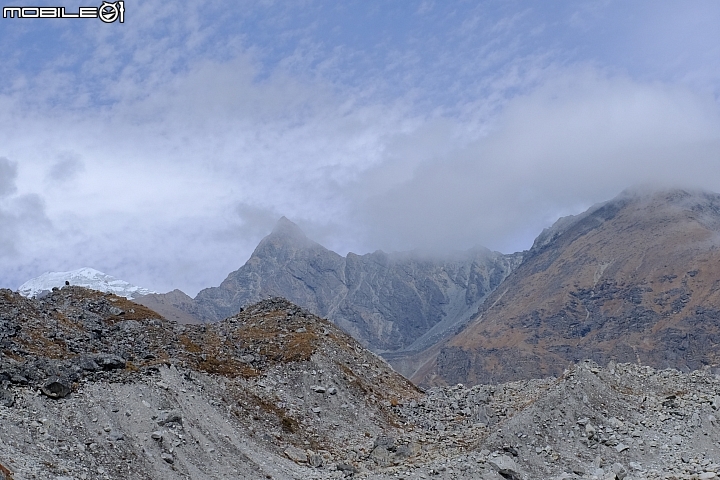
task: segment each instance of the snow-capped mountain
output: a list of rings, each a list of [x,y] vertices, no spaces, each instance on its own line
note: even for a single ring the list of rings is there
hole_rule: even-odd
[[[66,281],[75,286],[80,286],[125,297],[129,299],[133,299],[146,294],[157,293],[148,289],[136,286],[94,269],[88,267],[66,272],[47,272],[26,282],[18,288],[19,293],[26,297],[34,297],[45,292],[51,291],[53,287],[63,287]]]

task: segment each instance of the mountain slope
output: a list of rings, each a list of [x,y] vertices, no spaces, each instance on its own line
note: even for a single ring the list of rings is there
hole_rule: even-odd
[[[475,313],[484,299],[521,260],[521,254],[505,255],[482,248],[478,248],[441,259],[428,258],[408,253],[387,254],[380,251],[364,255],[349,254],[343,257],[308,239],[296,225],[283,217],[270,235],[263,239],[245,265],[228,276],[219,287],[205,289],[195,297],[194,307],[203,321],[215,321],[235,313],[246,304],[269,296],[282,296],[318,315],[330,319],[375,352],[390,352],[422,350],[448,335]]]
[[[193,299],[180,290],[176,289],[164,294],[160,294],[154,293],[140,296],[132,300],[162,314],[162,316],[169,320],[173,320],[184,324],[201,323],[197,314]]]
[[[587,358],[605,365],[608,361],[635,362],[665,368],[695,369],[720,360],[720,194],[677,190],[654,192],[633,189],[576,217],[562,219],[540,235],[520,266],[489,296],[480,313],[465,330],[447,342],[435,358],[413,378],[419,383],[483,383],[560,374],[568,364]]]
[[[393,406],[421,396],[417,388],[332,324],[280,299],[269,299],[246,308],[242,313],[211,325],[178,325],[127,299],[77,287],[65,287],[40,299],[28,299],[8,290],[0,290],[0,417],[4,428],[0,440],[0,462],[21,478],[136,478],[140,479],[213,478],[333,478],[325,469],[315,472],[312,467],[347,462],[351,447],[366,450],[377,437],[396,436],[402,421]]]

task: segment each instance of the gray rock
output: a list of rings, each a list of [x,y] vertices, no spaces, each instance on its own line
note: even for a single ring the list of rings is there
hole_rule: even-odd
[[[611,468],[611,469],[615,476],[617,480],[622,480],[626,477],[628,473],[626,469],[622,464],[618,463],[614,463]]]
[[[374,442],[374,447],[381,447],[391,451],[395,451],[395,443],[396,441],[394,437],[386,435],[381,435],[376,438]]]
[[[108,354],[100,354],[95,357],[95,361],[99,367],[105,370],[123,369],[126,365],[126,361],[122,358],[116,355]]]
[[[164,426],[174,424],[182,425],[182,417],[178,412],[170,411],[168,412],[164,412],[158,417],[157,424],[160,426]]]
[[[169,453],[163,452],[161,455],[161,459],[165,461],[165,462],[169,464],[173,464],[174,463],[174,459],[173,455]]]
[[[522,478],[519,467],[515,461],[510,457],[506,455],[500,455],[497,457],[492,457],[488,459],[488,463],[503,477],[510,480],[521,480]]]
[[[336,469],[343,472],[347,474],[350,474],[359,473],[359,471],[356,467],[351,464],[347,463],[339,463],[336,465]]]
[[[0,388],[0,405],[6,407],[13,407],[15,400],[13,393],[3,388]]]
[[[314,453],[312,453],[308,458],[308,462],[312,467],[319,468],[323,466],[324,462],[324,460],[322,456],[318,454]]]
[[[391,465],[393,457],[393,454],[383,446],[377,446],[371,451],[370,457],[378,466],[385,467]]]
[[[485,405],[479,405],[475,407],[474,419],[475,423],[486,425],[488,425],[490,421],[489,417],[487,413],[487,409]]]
[[[401,459],[409,457],[412,455],[414,450],[413,445],[405,444],[396,447],[395,452],[395,454],[396,458],[400,458]]]
[[[287,447],[284,451],[285,455],[292,460],[297,463],[308,463],[308,457],[305,451],[291,445]]]
[[[101,368],[92,357],[86,355],[82,355],[75,358],[74,363],[80,368],[85,371],[96,371],[101,369]]]
[[[241,362],[244,363],[253,363],[251,362],[255,361],[255,356],[250,354],[245,354],[247,355],[242,355],[239,357],[238,357]]]
[[[67,380],[57,376],[51,376],[41,387],[41,392],[48,397],[55,399],[63,398],[70,394],[71,390],[71,386]]]

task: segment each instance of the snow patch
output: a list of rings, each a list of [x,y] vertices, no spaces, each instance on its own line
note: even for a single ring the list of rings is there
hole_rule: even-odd
[[[62,288],[67,280],[71,285],[84,287],[121,296],[132,300],[140,296],[157,292],[133,285],[92,268],[86,267],[67,272],[47,272],[22,284],[18,290],[21,295],[31,298],[46,292],[51,291],[53,287]]]

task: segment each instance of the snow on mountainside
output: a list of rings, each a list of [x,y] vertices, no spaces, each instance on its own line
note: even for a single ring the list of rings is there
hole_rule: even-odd
[[[148,289],[136,286],[91,268],[87,267],[67,272],[47,272],[22,284],[18,290],[20,294],[26,297],[34,297],[44,292],[51,291],[53,287],[63,287],[67,280],[71,285],[85,287],[103,292],[107,292],[130,299],[149,294],[157,293]]]

